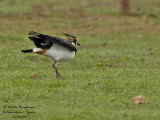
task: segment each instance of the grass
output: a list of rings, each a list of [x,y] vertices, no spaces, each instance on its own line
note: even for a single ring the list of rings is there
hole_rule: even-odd
[[[109,0],[107,1],[101,0],[101,5],[98,0],[90,1],[75,1],[71,0],[67,2],[57,0],[53,1],[35,0],[34,2],[28,1],[9,0],[5,1],[0,1],[0,46],[0,95],[0,115],[2,120],[12,120],[14,116],[23,116],[27,115],[27,118],[21,118],[19,119],[44,120],[131,120],[159,120],[160,98],[159,92],[160,90],[160,50],[159,46],[160,40],[160,34],[159,30],[160,26],[158,12],[158,0],[147,0],[147,2],[141,2],[145,7],[141,9],[144,15],[136,17],[134,16],[123,16],[119,14],[118,7],[118,0],[114,1]],[[78,49],[76,56],[73,60],[66,62],[62,62],[58,64],[59,71],[65,80],[57,80],[55,76],[55,72],[51,66],[52,63],[46,57],[35,54],[23,54],[18,51],[34,47],[27,37],[27,32],[32,30],[48,34],[54,34],[61,37],[61,32],[66,32],[77,36],[78,42],[82,44]],[[144,95],[147,103],[139,105],[132,104],[132,98],[138,95]],[[35,109],[13,108],[8,108],[8,106],[31,106]],[[151,17],[147,16],[151,8],[156,17]],[[5,111],[17,111],[25,112],[23,113],[2,113]],[[133,11],[137,11],[135,6],[139,5],[136,0],[133,3]],[[26,114],[27,110],[37,112],[33,114]],[[37,74],[36,78],[29,78],[33,74]],[[105,11],[104,5],[108,6]],[[20,3],[24,6],[19,6]]]

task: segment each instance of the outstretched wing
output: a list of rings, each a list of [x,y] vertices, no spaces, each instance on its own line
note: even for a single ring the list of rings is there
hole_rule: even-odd
[[[66,48],[72,51],[77,51],[76,47],[74,46],[69,42],[62,38],[53,36],[46,35],[31,31],[32,32],[29,32],[30,37],[28,38],[32,41],[33,41],[36,47],[39,47],[43,49],[49,49],[53,44],[57,44]]]

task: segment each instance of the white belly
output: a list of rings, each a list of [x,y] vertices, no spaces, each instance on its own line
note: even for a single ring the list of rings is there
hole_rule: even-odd
[[[51,59],[54,61],[56,60],[57,61],[64,61],[69,60],[73,58],[74,58],[75,54],[75,51],[71,51],[68,49],[64,47],[60,46],[56,44],[54,44],[47,52],[46,51],[44,55],[46,55]]]

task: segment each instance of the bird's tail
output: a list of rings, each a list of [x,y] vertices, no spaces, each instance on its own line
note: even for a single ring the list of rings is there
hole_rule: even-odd
[[[26,53],[32,53],[33,51],[33,49],[28,49],[30,50],[21,50],[21,52]]]

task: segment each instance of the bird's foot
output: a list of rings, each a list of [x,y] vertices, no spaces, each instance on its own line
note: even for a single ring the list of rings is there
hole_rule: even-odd
[[[62,79],[62,77],[58,71],[56,71],[56,78],[58,79]]]

